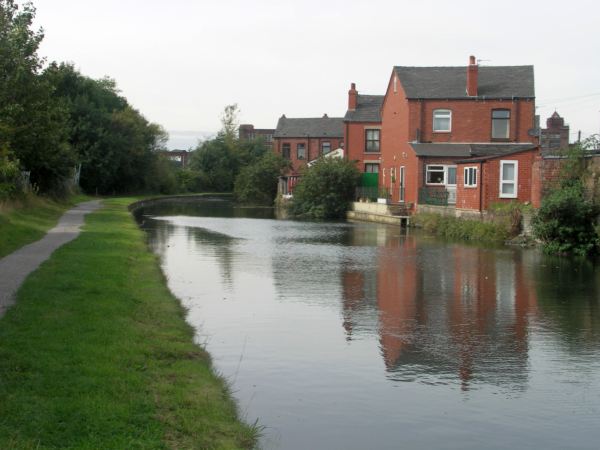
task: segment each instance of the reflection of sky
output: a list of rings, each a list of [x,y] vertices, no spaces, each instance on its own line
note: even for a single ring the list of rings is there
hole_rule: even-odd
[[[265,217],[264,212],[236,212],[237,218],[189,216],[163,216],[152,222],[151,245],[159,252],[171,288],[189,310],[188,320],[196,327],[199,342],[206,343],[218,369],[230,380],[246,419],[267,425],[264,448],[441,448],[545,448],[594,448],[600,433],[593,424],[600,419],[600,366],[597,268],[590,266],[573,280],[563,267],[544,267],[549,260],[534,251],[494,250],[440,243],[385,226],[365,224],[294,222],[238,217]],[[560,274],[560,283],[573,283],[576,293],[566,300],[564,290],[551,289]],[[557,290],[563,298],[551,296]]]

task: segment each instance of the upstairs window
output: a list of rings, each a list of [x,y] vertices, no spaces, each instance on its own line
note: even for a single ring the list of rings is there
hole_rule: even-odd
[[[500,161],[500,198],[517,198],[518,165],[518,161]]]
[[[433,132],[451,132],[451,118],[452,114],[451,110],[443,109],[437,109],[433,111]]]
[[[492,139],[509,139],[510,133],[510,110],[502,109],[498,109],[496,110],[492,110]]]
[[[298,160],[302,160],[306,159],[306,148],[304,143],[298,143],[297,146],[297,158]]]
[[[290,158],[291,149],[291,145],[288,143],[283,143],[282,146],[282,157],[285,159],[289,160]]]
[[[380,152],[380,129],[365,129],[365,152]]]
[[[328,141],[326,141],[321,143],[321,152],[323,155],[327,154],[331,152],[331,143]]]
[[[464,169],[464,187],[477,187],[477,167],[467,167],[465,168]]]

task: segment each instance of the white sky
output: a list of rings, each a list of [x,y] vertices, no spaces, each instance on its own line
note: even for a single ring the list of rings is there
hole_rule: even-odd
[[[584,136],[600,132],[600,39],[597,31],[600,3],[589,0],[554,1],[380,0],[360,1],[216,0],[210,1],[166,0],[33,0],[38,12],[36,23],[46,31],[40,53],[50,60],[73,62],[82,73],[94,78],[113,77],[127,99],[149,119],[171,130],[215,131],[220,128],[219,116],[226,104],[239,103],[242,122],[273,129],[282,112],[289,117],[338,116],[345,114],[349,82],[356,82],[360,93],[383,94],[393,65],[466,65],[471,53],[489,65],[534,65],[538,111],[544,121],[556,108],[571,127],[571,141],[580,128]]]

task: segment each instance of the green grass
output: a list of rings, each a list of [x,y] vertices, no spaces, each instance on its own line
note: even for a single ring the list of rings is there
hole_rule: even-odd
[[[17,302],[0,322],[0,449],[33,449],[65,448],[86,449],[218,449],[251,448],[256,444],[257,428],[241,423],[226,385],[212,370],[208,353],[193,343],[193,329],[184,321],[185,311],[168,290],[156,258],[147,248],[142,231],[138,229],[126,207],[132,199],[106,200],[104,209],[88,215],[82,236],[61,248],[26,281],[18,293]]]
[[[42,238],[49,229],[56,225],[61,215],[75,204],[88,199],[85,195],[72,197],[67,201],[60,201],[32,195],[27,195],[11,202],[0,204],[0,258],[9,254],[21,247]]]
[[[445,239],[498,244],[507,240],[510,236],[510,225],[507,221],[493,222],[483,222],[476,220],[470,220],[445,216],[433,213],[421,213],[414,215],[411,219],[411,224],[416,227],[422,228],[429,233]]]

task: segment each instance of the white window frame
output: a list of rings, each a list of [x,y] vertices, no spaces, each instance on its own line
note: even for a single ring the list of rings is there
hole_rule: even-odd
[[[463,184],[465,188],[477,188],[478,168],[477,166],[467,166],[469,167],[464,167],[464,173]],[[469,172],[471,172],[472,176],[469,176]]]
[[[518,198],[518,160],[500,160],[499,189],[499,198]],[[504,166],[509,164],[514,165],[514,180],[503,180],[503,170]],[[512,194],[507,194],[503,193],[502,187],[507,184],[514,184],[514,189]]]
[[[446,185],[447,173],[446,166],[442,164],[427,164],[426,166],[425,181],[426,185],[439,186],[444,186]],[[441,170],[440,169],[432,170],[429,169],[432,168],[430,167],[441,168],[442,173],[443,171],[443,179],[441,183],[431,183],[427,180],[429,180],[428,174],[431,172],[438,172]]]
[[[452,164],[427,164],[425,174],[425,184],[432,186],[444,186],[455,187],[457,183],[449,184],[448,169],[453,168],[457,170],[457,166]],[[428,182],[428,172],[439,172],[440,169],[433,170],[429,169],[432,167],[440,168],[443,172],[443,183],[432,183]]]
[[[448,109],[434,109],[432,117],[432,131],[436,133],[450,133],[452,128],[452,111]],[[435,125],[436,123],[436,116],[437,114],[439,119],[446,118],[448,119],[448,129],[436,129]]]

